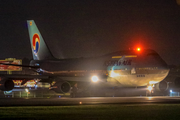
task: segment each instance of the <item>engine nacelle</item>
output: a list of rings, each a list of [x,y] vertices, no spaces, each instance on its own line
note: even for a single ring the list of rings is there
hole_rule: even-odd
[[[56,82],[53,86],[53,90],[58,93],[66,93],[70,91],[71,87],[71,86],[68,82],[64,81],[60,81],[62,82]]]
[[[155,90],[160,91],[166,91],[169,87],[169,86],[168,82],[164,81],[162,81],[160,82],[155,85]]]
[[[8,91],[13,89],[14,87],[14,83],[12,79],[6,78],[1,78],[0,81],[0,90],[4,91]]]

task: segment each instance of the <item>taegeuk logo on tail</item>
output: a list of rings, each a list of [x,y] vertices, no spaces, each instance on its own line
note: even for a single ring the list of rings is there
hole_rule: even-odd
[[[40,47],[40,38],[38,34],[36,32],[33,36],[32,41],[33,50],[35,55],[37,55],[38,52]]]

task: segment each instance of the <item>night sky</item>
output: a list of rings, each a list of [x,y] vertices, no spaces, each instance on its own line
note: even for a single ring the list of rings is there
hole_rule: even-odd
[[[34,19],[42,35],[49,47],[51,51],[56,58],[63,58],[86,57],[97,56],[116,51],[125,50],[139,46],[156,50],[165,61],[170,64],[180,65],[180,6],[178,6],[176,0],[0,0],[0,52],[0,58],[7,58],[11,57],[16,58],[27,58],[32,59],[29,37],[26,22],[29,19]]]

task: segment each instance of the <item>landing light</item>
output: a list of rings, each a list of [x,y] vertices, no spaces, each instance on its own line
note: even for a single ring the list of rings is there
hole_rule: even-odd
[[[92,76],[91,80],[94,82],[97,82],[99,80],[97,76]]]
[[[152,90],[152,86],[148,86],[148,90],[151,91]]]

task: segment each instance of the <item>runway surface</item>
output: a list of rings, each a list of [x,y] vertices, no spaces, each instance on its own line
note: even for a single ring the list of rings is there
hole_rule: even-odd
[[[78,98],[68,98],[63,97],[59,98],[0,98],[0,106],[59,106],[74,105],[78,105],[82,104],[83,105],[100,104],[180,104],[180,97],[96,97]]]

